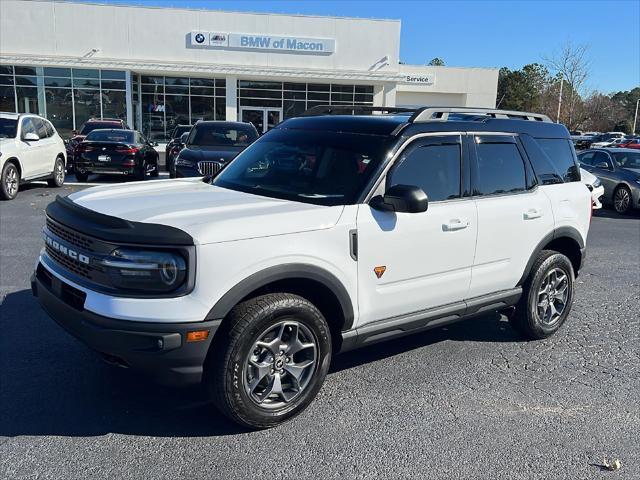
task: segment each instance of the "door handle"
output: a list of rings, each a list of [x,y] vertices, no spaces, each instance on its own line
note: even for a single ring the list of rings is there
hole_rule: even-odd
[[[455,231],[467,228],[469,225],[469,220],[462,218],[456,218],[449,221],[450,222],[442,224],[443,231]]]
[[[542,217],[542,211],[536,208],[532,208],[524,212],[523,216],[525,220],[526,220],[536,219]]]

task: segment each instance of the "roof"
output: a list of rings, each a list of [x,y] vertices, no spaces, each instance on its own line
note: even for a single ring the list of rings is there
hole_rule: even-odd
[[[315,116],[291,118],[279,124],[276,128],[285,129],[317,130],[380,135],[392,135],[397,128],[402,125],[408,123],[409,116],[405,115],[325,115],[321,116]]]

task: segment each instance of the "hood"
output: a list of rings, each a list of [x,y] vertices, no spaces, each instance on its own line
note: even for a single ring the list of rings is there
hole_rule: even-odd
[[[213,161],[228,162],[237,156],[245,147],[231,147],[209,146],[202,146],[188,145],[180,153],[180,158],[195,162],[206,160]]]
[[[197,178],[141,182],[95,187],[72,194],[68,197],[79,205],[98,212],[132,221],[162,224],[181,229],[193,237],[196,243],[205,244],[302,232],[331,228],[337,223],[344,207],[340,206],[329,207],[264,197],[226,189],[210,185]]]

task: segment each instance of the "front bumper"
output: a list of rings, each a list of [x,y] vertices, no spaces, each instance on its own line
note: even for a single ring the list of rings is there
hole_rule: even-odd
[[[160,383],[168,385],[181,386],[199,383],[202,378],[204,362],[213,337],[222,320],[185,323],[157,323],[135,322],[110,318],[96,314],[84,309],[84,293],[49,273],[42,265],[38,266],[31,280],[32,292],[48,315],[68,332],[102,355],[109,362],[144,373]],[[194,342],[186,342],[187,332],[208,330],[209,334],[206,340]]]
[[[175,165],[176,178],[202,177],[203,175],[200,173],[195,165],[193,166]]]

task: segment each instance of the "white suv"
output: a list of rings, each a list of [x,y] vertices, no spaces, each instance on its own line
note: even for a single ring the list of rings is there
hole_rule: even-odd
[[[313,110],[303,117],[287,120],[248,147],[214,178],[194,178],[91,188],[57,200],[48,205],[43,247],[32,281],[33,292],[53,319],[112,363],[144,372],[162,382],[180,385],[204,381],[220,410],[238,423],[259,429],[274,426],[300,412],[316,397],[335,353],[420,331],[492,311],[504,312],[517,330],[530,339],[548,338],[565,322],[573,302],[575,277],[582,263],[591,215],[591,194],[583,183],[567,129],[542,115],[481,109],[425,108],[414,110],[331,106]]]
[[[53,126],[48,120],[32,114],[22,114],[0,113],[0,199],[11,200],[17,196],[20,183],[38,180],[47,180],[50,187],[59,187],[63,185],[65,177],[66,151],[64,143]]]

